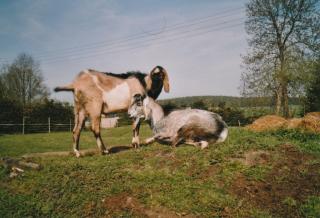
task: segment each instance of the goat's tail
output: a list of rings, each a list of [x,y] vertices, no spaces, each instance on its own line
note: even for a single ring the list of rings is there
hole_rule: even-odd
[[[226,139],[228,135],[228,128],[225,126],[219,135],[217,142],[224,142]]]
[[[74,91],[74,87],[73,84],[68,84],[70,85],[56,87],[54,90],[55,92],[64,91]]]

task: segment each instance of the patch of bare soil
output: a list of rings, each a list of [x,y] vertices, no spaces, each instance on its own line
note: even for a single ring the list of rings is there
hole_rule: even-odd
[[[48,152],[34,153],[26,154],[21,157],[25,158],[44,157],[52,157],[69,156],[75,156],[74,152],[70,151],[56,151],[52,152]],[[82,149],[84,150],[80,150],[81,156],[92,156],[96,154],[98,154],[101,152],[97,149]]]
[[[319,170],[320,164],[317,162],[309,162],[315,157],[299,152],[297,149],[290,145],[283,145],[276,151],[279,156],[272,164],[272,169],[266,177],[264,181],[256,181],[248,179],[243,175],[239,175],[231,186],[230,193],[237,195],[240,199],[244,199],[248,203],[261,209],[269,211],[273,215],[285,217],[300,217],[299,206],[310,195],[320,195],[320,175]]]
[[[116,214],[122,211],[128,211],[134,216],[140,217],[161,218],[170,218],[185,217],[190,218],[195,216],[184,214],[179,214],[162,207],[152,208],[148,208],[146,207],[142,204],[136,198],[124,193],[121,194],[115,195],[108,198],[103,199],[103,203],[104,207],[106,207],[110,214]]]
[[[50,152],[33,153],[22,155],[22,158],[26,158],[43,157],[56,157],[71,156],[75,156],[75,153],[71,151],[54,151]],[[87,156],[100,155],[101,153],[99,149],[84,149],[80,150],[80,156],[83,157]],[[113,153],[117,153],[130,149],[132,149],[132,146],[128,146],[124,145],[122,146],[114,146],[109,149],[109,153],[111,154]]]
[[[270,159],[270,153],[266,151],[260,150],[252,150],[247,152],[242,156],[244,157],[230,158],[231,161],[237,161],[247,166],[253,166],[262,164],[266,164]]]

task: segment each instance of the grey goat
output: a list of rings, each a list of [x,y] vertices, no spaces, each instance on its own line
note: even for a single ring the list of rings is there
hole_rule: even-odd
[[[209,143],[216,143],[225,141],[228,135],[228,128],[226,124],[219,115],[208,111],[188,108],[171,112],[168,116],[164,116],[163,108],[151,98],[147,96],[146,97],[139,94],[136,94],[128,111],[130,117],[139,119],[144,117],[149,123],[155,135],[144,142],[147,144],[157,141],[161,143],[171,144],[174,147],[179,144],[184,143],[199,146],[203,149],[207,147]]]

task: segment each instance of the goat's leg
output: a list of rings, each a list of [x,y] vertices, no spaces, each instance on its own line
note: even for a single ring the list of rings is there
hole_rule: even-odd
[[[149,137],[151,138],[147,138],[143,143],[143,144],[147,145],[152,143],[156,140],[155,137]]]
[[[207,148],[209,143],[208,142],[203,140],[204,141],[200,141],[200,145],[201,149],[203,149]]]
[[[199,142],[195,141],[191,139],[188,140],[187,141],[186,139],[185,144],[192,145],[196,147],[198,147],[202,144]]]
[[[90,116],[92,126],[91,127],[92,132],[93,132],[96,139],[97,146],[98,146],[102,154],[107,154],[108,152],[108,151],[105,146],[102,140],[100,132],[100,125],[101,119],[100,115],[91,116],[93,115]]]
[[[157,134],[151,137],[146,139],[143,143],[143,144],[147,145],[152,143],[157,140],[161,140],[165,138],[168,138],[160,134]]]
[[[85,119],[85,112],[82,110],[75,112],[75,125],[73,131],[73,149],[76,155],[76,157],[80,157],[79,147],[79,143],[80,135]]]
[[[203,140],[201,141],[188,140],[187,139],[186,144],[193,145],[197,147],[199,147],[200,145],[201,150],[207,148],[209,143],[208,142]]]
[[[133,128],[133,134],[132,143],[132,147],[137,148],[140,146],[139,132],[140,128],[140,123],[141,123],[139,118],[136,118],[136,120],[134,120],[132,128]]]
[[[158,134],[157,134],[152,137],[146,139],[143,143],[143,144],[147,145],[153,143],[155,141],[164,141],[169,139],[170,137],[164,134],[160,134],[162,133]]]
[[[178,136],[176,136],[172,142],[171,145],[174,149],[182,140],[182,138]]]

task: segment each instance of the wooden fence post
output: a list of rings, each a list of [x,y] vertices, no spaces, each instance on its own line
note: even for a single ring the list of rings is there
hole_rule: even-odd
[[[22,126],[22,133],[24,136],[25,132],[25,118],[23,115]]]
[[[49,121],[51,121],[49,116],[48,118],[48,133],[51,133],[51,122]]]

